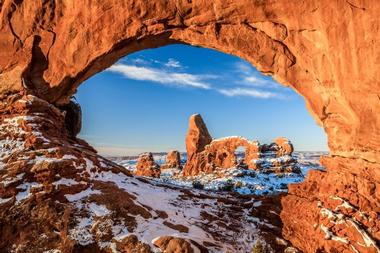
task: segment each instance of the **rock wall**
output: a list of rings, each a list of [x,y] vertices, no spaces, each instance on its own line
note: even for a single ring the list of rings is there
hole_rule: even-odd
[[[319,213],[315,206],[315,201],[321,201],[322,206],[328,203],[331,192],[350,203],[361,212],[369,207],[378,219],[379,211],[380,117],[379,46],[380,2],[368,0],[316,0],[303,2],[283,0],[277,1],[226,0],[208,1],[195,0],[191,1],[141,1],[123,2],[82,0],[78,1],[21,1],[5,0],[0,2],[0,96],[3,104],[10,100],[13,94],[31,94],[57,105],[65,105],[81,83],[88,78],[111,65],[122,56],[140,50],[179,42],[214,49],[241,57],[252,63],[263,73],[272,75],[279,82],[294,89],[304,97],[309,110],[318,124],[323,126],[328,136],[330,156],[322,160],[327,169],[323,180],[311,177],[296,189],[291,187],[288,197],[283,199],[284,234],[303,251],[312,252],[316,249],[331,251],[354,251],[355,244],[349,244],[335,238],[335,230],[325,238],[321,232],[320,219],[305,219],[301,222],[291,222],[299,215],[317,217]],[[369,239],[379,243],[378,227],[367,232]],[[373,252],[375,246],[367,241],[362,251]],[[355,242],[356,237],[347,232],[346,237]],[[366,227],[362,221],[356,221],[359,227]],[[2,110],[2,115],[11,114],[6,110]],[[296,206],[303,207],[294,212]],[[310,193],[306,198],[304,192]]]

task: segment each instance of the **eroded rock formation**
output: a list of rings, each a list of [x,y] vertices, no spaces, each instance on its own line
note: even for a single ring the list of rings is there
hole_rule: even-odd
[[[32,113],[10,106],[17,94],[32,94],[41,99],[47,104],[65,105],[83,81],[114,63],[122,56],[142,49],[156,47],[178,42],[215,49],[244,58],[264,73],[273,75],[276,80],[294,89],[305,98],[306,104],[317,123],[324,127],[328,137],[330,155],[322,159],[323,165],[328,169],[324,172],[310,173],[305,183],[290,189],[288,196],[282,199],[283,207],[284,235],[304,252],[324,251],[337,252],[377,252],[375,244],[379,242],[379,227],[375,221],[379,220],[380,204],[380,143],[379,56],[380,2],[367,0],[307,1],[303,2],[283,0],[275,1],[226,0],[206,1],[136,1],[129,3],[109,1],[21,1],[5,0],[0,2],[0,78],[1,118],[18,113],[26,117]],[[332,197],[340,197],[368,218],[368,222],[359,219],[351,221],[353,213],[345,213],[340,209],[331,208],[334,215],[322,216],[320,207],[330,206]],[[18,128],[8,122],[7,126],[13,129],[7,136],[2,132],[3,152],[9,152],[7,147],[19,148],[15,132]],[[78,140],[61,139],[69,132],[75,133],[75,127],[66,133],[62,130],[54,131],[53,139],[58,140],[55,147],[62,147],[62,143],[70,142],[74,151]],[[6,173],[11,171],[7,166],[18,164],[22,171],[25,162],[12,151],[12,156],[2,160]],[[46,140],[32,134],[26,134],[26,147],[49,146]],[[332,223],[335,215],[345,215],[347,227],[336,228],[337,224]],[[49,117],[61,117],[42,113],[35,124],[50,126]],[[367,231],[357,236],[352,233],[357,227]],[[28,229],[37,236],[44,232],[39,230]],[[65,125],[63,120],[52,123]],[[9,212],[1,217],[12,217]],[[85,152],[86,159],[93,156]],[[56,205],[52,201],[49,209]],[[329,225],[323,223],[327,217]],[[76,164],[83,164],[83,158]],[[85,150],[92,149],[87,144]],[[3,244],[12,242],[1,240]]]
[[[289,172],[300,173],[300,170],[295,159],[291,155],[293,151],[293,146],[287,138],[281,137],[276,139],[274,143],[261,145],[256,141],[251,141],[239,136],[234,136],[217,139],[209,141],[211,137],[204,122],[199,114],[190,116],[188,134],[186,137],[186,144],[187,150],[191,155],[187,161],[183,173],[184,176],[195,176],[204,173],[208,174],[213,173],[217,170],[234,168],[238,166],[245,167],[256,170],[262,170],[267,173],[284,173]],[[245,148],[244,155],[244,159],[239,162],[236,152],[239,147]],[[201,124],[193,124],[196,117]],[[198,136],[200,136],[207,136],[204,138]]]
[[[160,168],[162,169],[175,168],[182,169],[181,160],[181,156],[179,151],[173,150],[167,153],[165,164],[161,165]]]
[[[202,152],[205,148],[205,146],[211,142],[212,138],[208,131],[208,130],[200,114],[195,114],[190,117],[188,130],[185,141],[186,147],[187,155],[190,160],[193,155],[193,154]]]
[[[136,171],[135,174],[139,176],[158,177],[160,176],[160,167],[154,160],[153,154],[149,152],[148,153],[144,153],[139,156],[136,167]]]

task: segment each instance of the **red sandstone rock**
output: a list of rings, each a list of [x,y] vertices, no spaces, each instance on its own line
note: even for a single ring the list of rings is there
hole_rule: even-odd
[[[294,149],[292,143],[287,138],[283,137],[280,137],[275,139],[274,143],[277,144],[278,149],[277,150],[277,157],[283,156],[286,155],[290,155],[293,153]]]
[[[199,154],[204,150],[206,145],[210,143],[212,139],[204,122],[200,114],[195,114],[190,117],[189,122],[189,126],[185,142],[186,142],[187,158],[187,162],[186,162],[183,174],[186,176],[198,174],[200,170],[201,171],[210,170],[208,163],[199,157]]]
[[[249,141],[243,137],[235,136],[222,138],[213,140],[207,145],[201,146],[202,142],[199,142],[199,138],[192,138],[193,133],[194,124],[190,124],[188,134],[186,137],[186,145],[189,147],[197,147],[198,153],[193,149],[189,148],[191,155],[187,161],[183,173],[184,176],[195,176],[204,173],[213,173],[217,171],[215,170],[234,168],[238,166],[246,167],[257,170],[263,170],[267,173],[301,173],[300,168],[296,165],[297,162],[291,155],[293,151],[293,146],[287,138],[282,137],[275,140],[275,143],[261,145],[256,141]],[[236,150],[240,147],[245,148],[244,156],[244,160],[238,164]],[[209,135],[206,125],[202,122],[202,128]],[[190,118],[190,122],[194,119]]]
[[[187,154],[190,159],[194,153],[198,153],[204,150],[206,145],[210,143],[212,141],[212,137],[211,137],[205,124],[200,114],[195,114],[190,117],[189,122],[189,126],[188,131],[186,137],[186,148]]]
[[[243,0],[237,1],[136,1],[132,4],[117,4],[108,0],[92,2],[90,6],[82,1],[19,1],[5,0],[0,2],[1,23],[0,30],[1,49],[0,54],[0,121],[9,115],[29,114],[18,105],[14,105],[15,94],[28,93],[44,99],[49,103],[65,104],[83,81],[109,66],[123,56],[143,49],[166,45],[177,42],[215,49],[242,57],[250,62],[262,72],[273,75],[274,79],[294,89],[305,98],[308,109],[318,123],[323,126],[327,134],[331,156],[326,164],[328,174],[323,180],[317,177],[302,184],[297,192],[291,191],[288,197],[283,198],[283,209],[284,230],[288,239],[305,252],[316,250],[341,252],[353,250],[350,246],[324,237],[314,226],[314,217],[319,215],[314,202],[307,198],[312,189],[319,189],[312,194],[313,199],[325,199],[332,192],[339,192],[351,202],[360,203],[359,210],[371,208],[378,216],[379,199],[378,194],[379,184],[378,167],[380,163],[380,113],[378,72],[380,5],[377,1],[342,1],[315,0],[303,2],[282,0],[269,2]],[[68,137],[61,116],[50,111],[37,125],[48,129],[45,135],[53,134],[52,143],[47,143],[43,138],[29,134],[25,146],[36,150],[50,146],[55,147]],[[7,157],[6,168],[18,162],[17,156]],[[368,237],[378,239],[379,226],[375,225]],[[81,142],[82,150],[92,150],[89,146]],[[51,126],[47,119],[51,117],[57,126]],[[369,246],[360,251],[365,252]]]
[[[153,252],[150,247],[150,246],[138,240],[137,236],[132,234],[126,237],[121,241],[116,241],[116,248],[119,252],[124,253],[151,253]]]
[[[161,167],[161,169],[176,168],[182,168],[181,163],[181,157],[179,152],[175,150],[171,151],[169,151],[167,155],[165,165],[164,163]]]
[[[197,248],[195,247],[197,246],[192,245],[189,241],[181,238],[170,236],[164,236],[155,240],[154,243],[155,246],[159,247],[162,252],[171,253],[194,253],[194,251],[193,247]]]
[[[159,177],[160,175],[160,169],[159,165],[156,164],[154,160],[153,155],[152,153],[148,152],[149,153],[144,153],[139,156],[136,167],[136,171],[135,174],[139,176],[155,177]]]

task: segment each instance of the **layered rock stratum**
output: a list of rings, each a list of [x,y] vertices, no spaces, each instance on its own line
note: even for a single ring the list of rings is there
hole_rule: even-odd
[[[117,198],[119,190],[114,183],[114,174],[123,173],[119,167],[108,163],[97,155],[89,145],[72,137],[78,130],[78,119],[66,118],[60,108],[67,106],[76,89],[83,81],[110,66],[123,56],[144,49],[176,43],[183,43],[214,49],[241,57],[254,65],[262,73],[271,75],[279,82],[294,89],[305,98],[306,105],[317,123],[322,126],[327,134],[330,154],[321,160],[327,171],[310,172],[304,183],[291,186],[288,195],[282,198],[283,235],[303,252],[378,252],[380,236],[379,214],[380,210],[380,119],[379,44],[380,2],[367,0],[257,1],[246,0],[232,1],[217,0],[213,1],[134,1],[130,2],[98,1],[24,1],[2,0],[0,4],[0,54],[1,186],[1,234],[0,249],[22,252],[59,247],[66,251],[74,250],[81,251],[77,243],[71,241],[69,232],[77,223],[85,225],[96,220],[99,214],[109,214],[101,207],[92,205],[94,212],[89,211],[90,203],[77,198],[75,206],[64,196],[77,194],[86,187],[88,193],[98,190]],[[108,204],[107,197],[91,198],[108,207],[113,204],[119,205],[119,217],[132,217],[128,224],[136,227],[136,212],[129,216],[127,210],[139,210],[146,221],[160,212],[147,210],[132,199],[138,198],[131,190],[135,183],[151,188],[136,179],[130,179],[121,198]],[[116,217],[97,224],[104,226],[121,222]],[[59,177],[72,179],[76,182],[63,180],[56,186],[52,185]],[[42,234],[48,237],[52,245],[46,246],[46,240],[37,240]],[[145,246],[130,238],[125,240],[131,245]],[[94,225],[95,238],[111,238],[98,233]],[[79,214],[87,217],[84,223],[76,221]],[[221,230],[220,242],[228,243]],[[100,173],[102,180],[97,180],[93,173]],[[243,227],[240,223],[227,227]],[[139,207],[126,208],[131,203]],[[82,247],[95,247],[96,243]],[[112,236],[119,235],[112,229]]]

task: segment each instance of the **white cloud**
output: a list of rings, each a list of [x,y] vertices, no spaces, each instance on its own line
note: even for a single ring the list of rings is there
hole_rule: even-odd
[[[119,73],[130,79],[142,81],[149,81],[159,83],[165,85],[171,85],[181,87],[187,86],[202,89],[209,89],[212,87],[208,83],[203,80],[206,78],[201,75],[197,75],[186,73],[176,72],[172,71],[168,71],[158,68],[147,67],[143,67],[119,63],[112,66],[108,69],[109,71]]]
[[[165,64],[166,67],[175,68],[182,68],[182,66],[180,62],[172,58],[170,58]]]
[[[251,97],[267,99],[270,98],[281,98],[283,97],[279,94],[271,92],[254,89],[241,88],[237,87],[239,88],[225,89],[220,89],[217,91],[224,95],[231,97],[242,96],[247,96]]]
[[[288,97],[279,92],[282,87],[270,79],[262,77],[259,72],[255,71],[253,67],[247,63],[242,62],[238,62],[235,67],[235,72],[230,73],[206,74],[194,74],[184,72],[182,63],[172,58],[166,62],[161,62],[151,59],[144,59],[138,58],[132,60],[132,63],[125,62],[121,62],[112,66],[107,70],[109,71],[121,74],[125,77],[133,80],[148,81],[163,85],[179,87],[190,87],[198,89],[202,89],[213,90],[228,97],[237,97],[242,96],[266,99],[282,99]],[[155,63],[154,67],[150,63]]]
[[[271,89],[276,89],[283,88],[281,85],[270,79],[261,75],[260,72],[254,70],[254,68],[250,65],[248,63],[238,62],[235,67],[241,80],[239,80],[239,83],[243,85],[248,86],[258,87],[266,89],[266,88]]]

